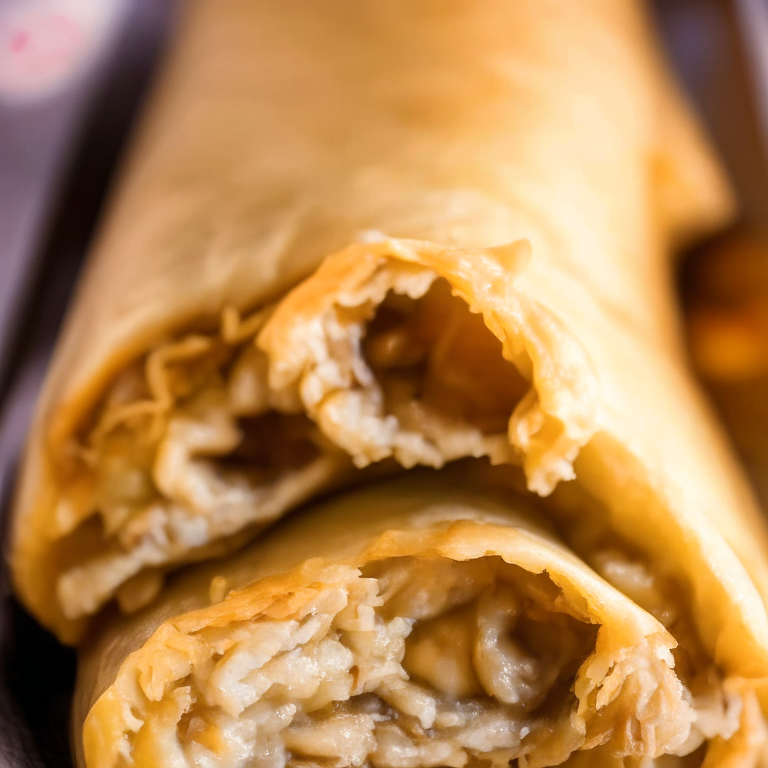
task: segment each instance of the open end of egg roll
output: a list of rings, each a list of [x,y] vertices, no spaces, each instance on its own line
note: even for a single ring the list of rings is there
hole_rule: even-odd
[[[168,566],[208,556],[264,525],[350,472],[349,454],[358,467],[393,456],[404,467],[422,464],[436,467],[463,457],[489,457],[493,463],[518,462],[523,454],[509,444],[510,419],[531,385],[503,355],[501,342],[433,270],[380,258],[381,264],[355,286],[358,292],[352,301],[338,285],[343,304],[332,304],[323,315],[304,317],[287,329],[283,318],[315,288],[313,280],[277,307],[276,333],[297,338],[289,343],[293,369],[305,372],[301,385],[269,383],[286,377],[285,340],[259,334],[273,310],[262,311],[243,322],[228,313],[219,335],[194,335],[158,349],[118,378],[70,463],[70,478],[57,508],[65,560],[57,587],[60,603],[71,620],[92,613],[115,596],[125,610],[133,610],[155,597]],[[318,298],[332,301],[336,292]]]
[[[552,536],[535,513],[513,497],[473,491],[442,476],[419,476],[343,496],[274,532],[233,561],[177,581],[159,607],[117,621],[84,656],[79,687],[81,716],[97,698],[84,723],[84,757],[88,768],[164,765],[278,768],[285,766],[375,766],[383,768],[517,764],[530,768],[559,764],[582,750],[595,750],[601,765],[651,765],[661,756],[691,757],[679,765],[710,765],[708,753],[734,754],[747,743],[749,760],[764,746],[764,726],[752,693],[740,691],[737,681],[725,680],[703,651],[678,605],[680,643],[657,620],[599,577]],[[324,557],[301,561],[320,542]]]
[[[154,598],[162,584],[162,572],[175,565],[214,556],[233,547],[271,521],[333,483],[348,471],[349,460],[327,440],[304,414],[271,408],[265,384],[264,356],[254,349],[252,332],[242,339],[198,334],[160,348],[118,377],[86,438],[74,447],[68,466],[68,479],[57,507],[60,561],[57,594],[67,618],[75,619],[94,613],[106,602],[116,597],[124,611],[134,610]]]

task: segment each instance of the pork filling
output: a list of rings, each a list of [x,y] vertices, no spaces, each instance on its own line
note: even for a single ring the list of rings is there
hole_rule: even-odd
[[[575,752],[599,747],[601,755],[650,761],[664,754],[691,755],[707,738],[732,736],[739,726],[741,699],[724,695],[720,679],[713,673],[708,697],[693,696],[674,669],[668,646],[654,634],[628,646],[608,637],[543,574],[535,575],[492,556],[473,561],[403,557],[370,564],[360,571],[339,565],[323,580],[277,598],[249,619],[221,624],[220,620],[185,633],[171,627],[157,633],[134,665],[130,656],[113,687],[125,697],[121,726],[125,733],[110,756],[100,750],[100,767],[143,765],[279,768],[297,766],[404,768],[477,765],[508,766],[513,759],[530,768],[560,764]],[[98,719],[98,702],[88,720]]]
[[[115,596],[125,612],[135,610],[152,600],[162,586],[163,574],[170,566],[214,556],[250,538],[257,530],[333,483],[335,478],[347,471],[348,460],[323,437],[315,425],[304,415],[272,401],[266,386],[266,358],[253,344],[253,318],[218,336],[195,336],[157,350],[141,363],[129,369],[114,383],[90,431],[80,443],[72,446],[64,492],[57,507],[57,520],[66,558],[58,584],[58,598],[69,619],[93,613]]]

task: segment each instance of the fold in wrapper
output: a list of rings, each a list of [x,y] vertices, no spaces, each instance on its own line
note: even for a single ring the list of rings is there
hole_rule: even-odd
[[[115,599],[128,612],[156,599],[165,574],[179,565],[232,551],[301,502],[373,470],[482,457],[542,495],[571,547],[597,568],[605,542],[667,568],[687,601],[704,649],[727,674],[753,679],[768,676],[768,624],[760,595],[768,595],[768,546],[754,501],[684,367],[667,271],[670,248],[727,220],[732,208],[727,188],[661,63],[643,11],[632,0],[435,2],[334,0],[302,5],[274,0],[193,1],[65,326],[30,438],[17,497],[11,560],[17,591],[30,610],[67,643],[79,640],[91,616]]]
[[[236,557],[177,578],[157,604],[132,616],[108,619],[96,642],[83,648],[74,717],[80,764],[89,768],[212,765],[220,766],[371,765],[381,768],[516,764],[530,768],[557,764],[754,766],[767,741],[755,694],[738,681],[721,677],[690,631],[688,608],[671,601],[662,609],[677,611],[675,638],[660,622],[598,576],[558,540],[538,513],[520,498],[450,478],[444,471],[430,475],[417,471],[403,479],[342,495],[280,526]]]

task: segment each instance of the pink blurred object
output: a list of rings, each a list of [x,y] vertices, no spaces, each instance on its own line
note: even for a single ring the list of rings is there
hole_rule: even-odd
[[[119,0],[16,0],[0,8],[0,99],[6,100],[42,98],[67,85],[85,70],[103,48],[126,4]]]

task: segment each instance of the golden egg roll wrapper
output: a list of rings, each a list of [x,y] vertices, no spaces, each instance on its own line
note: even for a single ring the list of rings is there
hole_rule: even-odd
[[[491,482],[520,483],[541,496],[572,547],[595,566],[603,538],[665,565],[687,599],[706,650],[729,675],[768,676],[768,624],[760,594],[768,594],[765,535],[754,502],[683,366],[667,271],[672,247],[723,222],[732,213],[728,187],[665,70],[642,7],[632,0],[488,0],[326,0],[316,3],[270,0],[191,2],[67,319],[31,433],[17,497],[11,561],[17,591],[27,607],[65,642],[76,643],[93,615],[115,600],[126,613],[153,602],[173,568],[237,549],[286,512],[320,493],[397,467],[434,466],[469,457],[499,465]]]
[[[755,765],[766,744],[765,726],[753,692],[741,681],[721,675],[693,632],[689,608],[639,561],[623,563],[638,588],[656,594],[656,613],[676,614],[671,630],[601,578],[559,540],[538,511],[514,494],[497,493],[443,470],[429,475],[422,472],[336,497],[278,527],[237,556],[179,576],[156,605],[130,617],[109,618],[82,651],[75,708],[79,764],[88,768],[143,766],[375,766],[379,768],[517,764],[532,768],[588,759],[590,765],[657,765]]]

